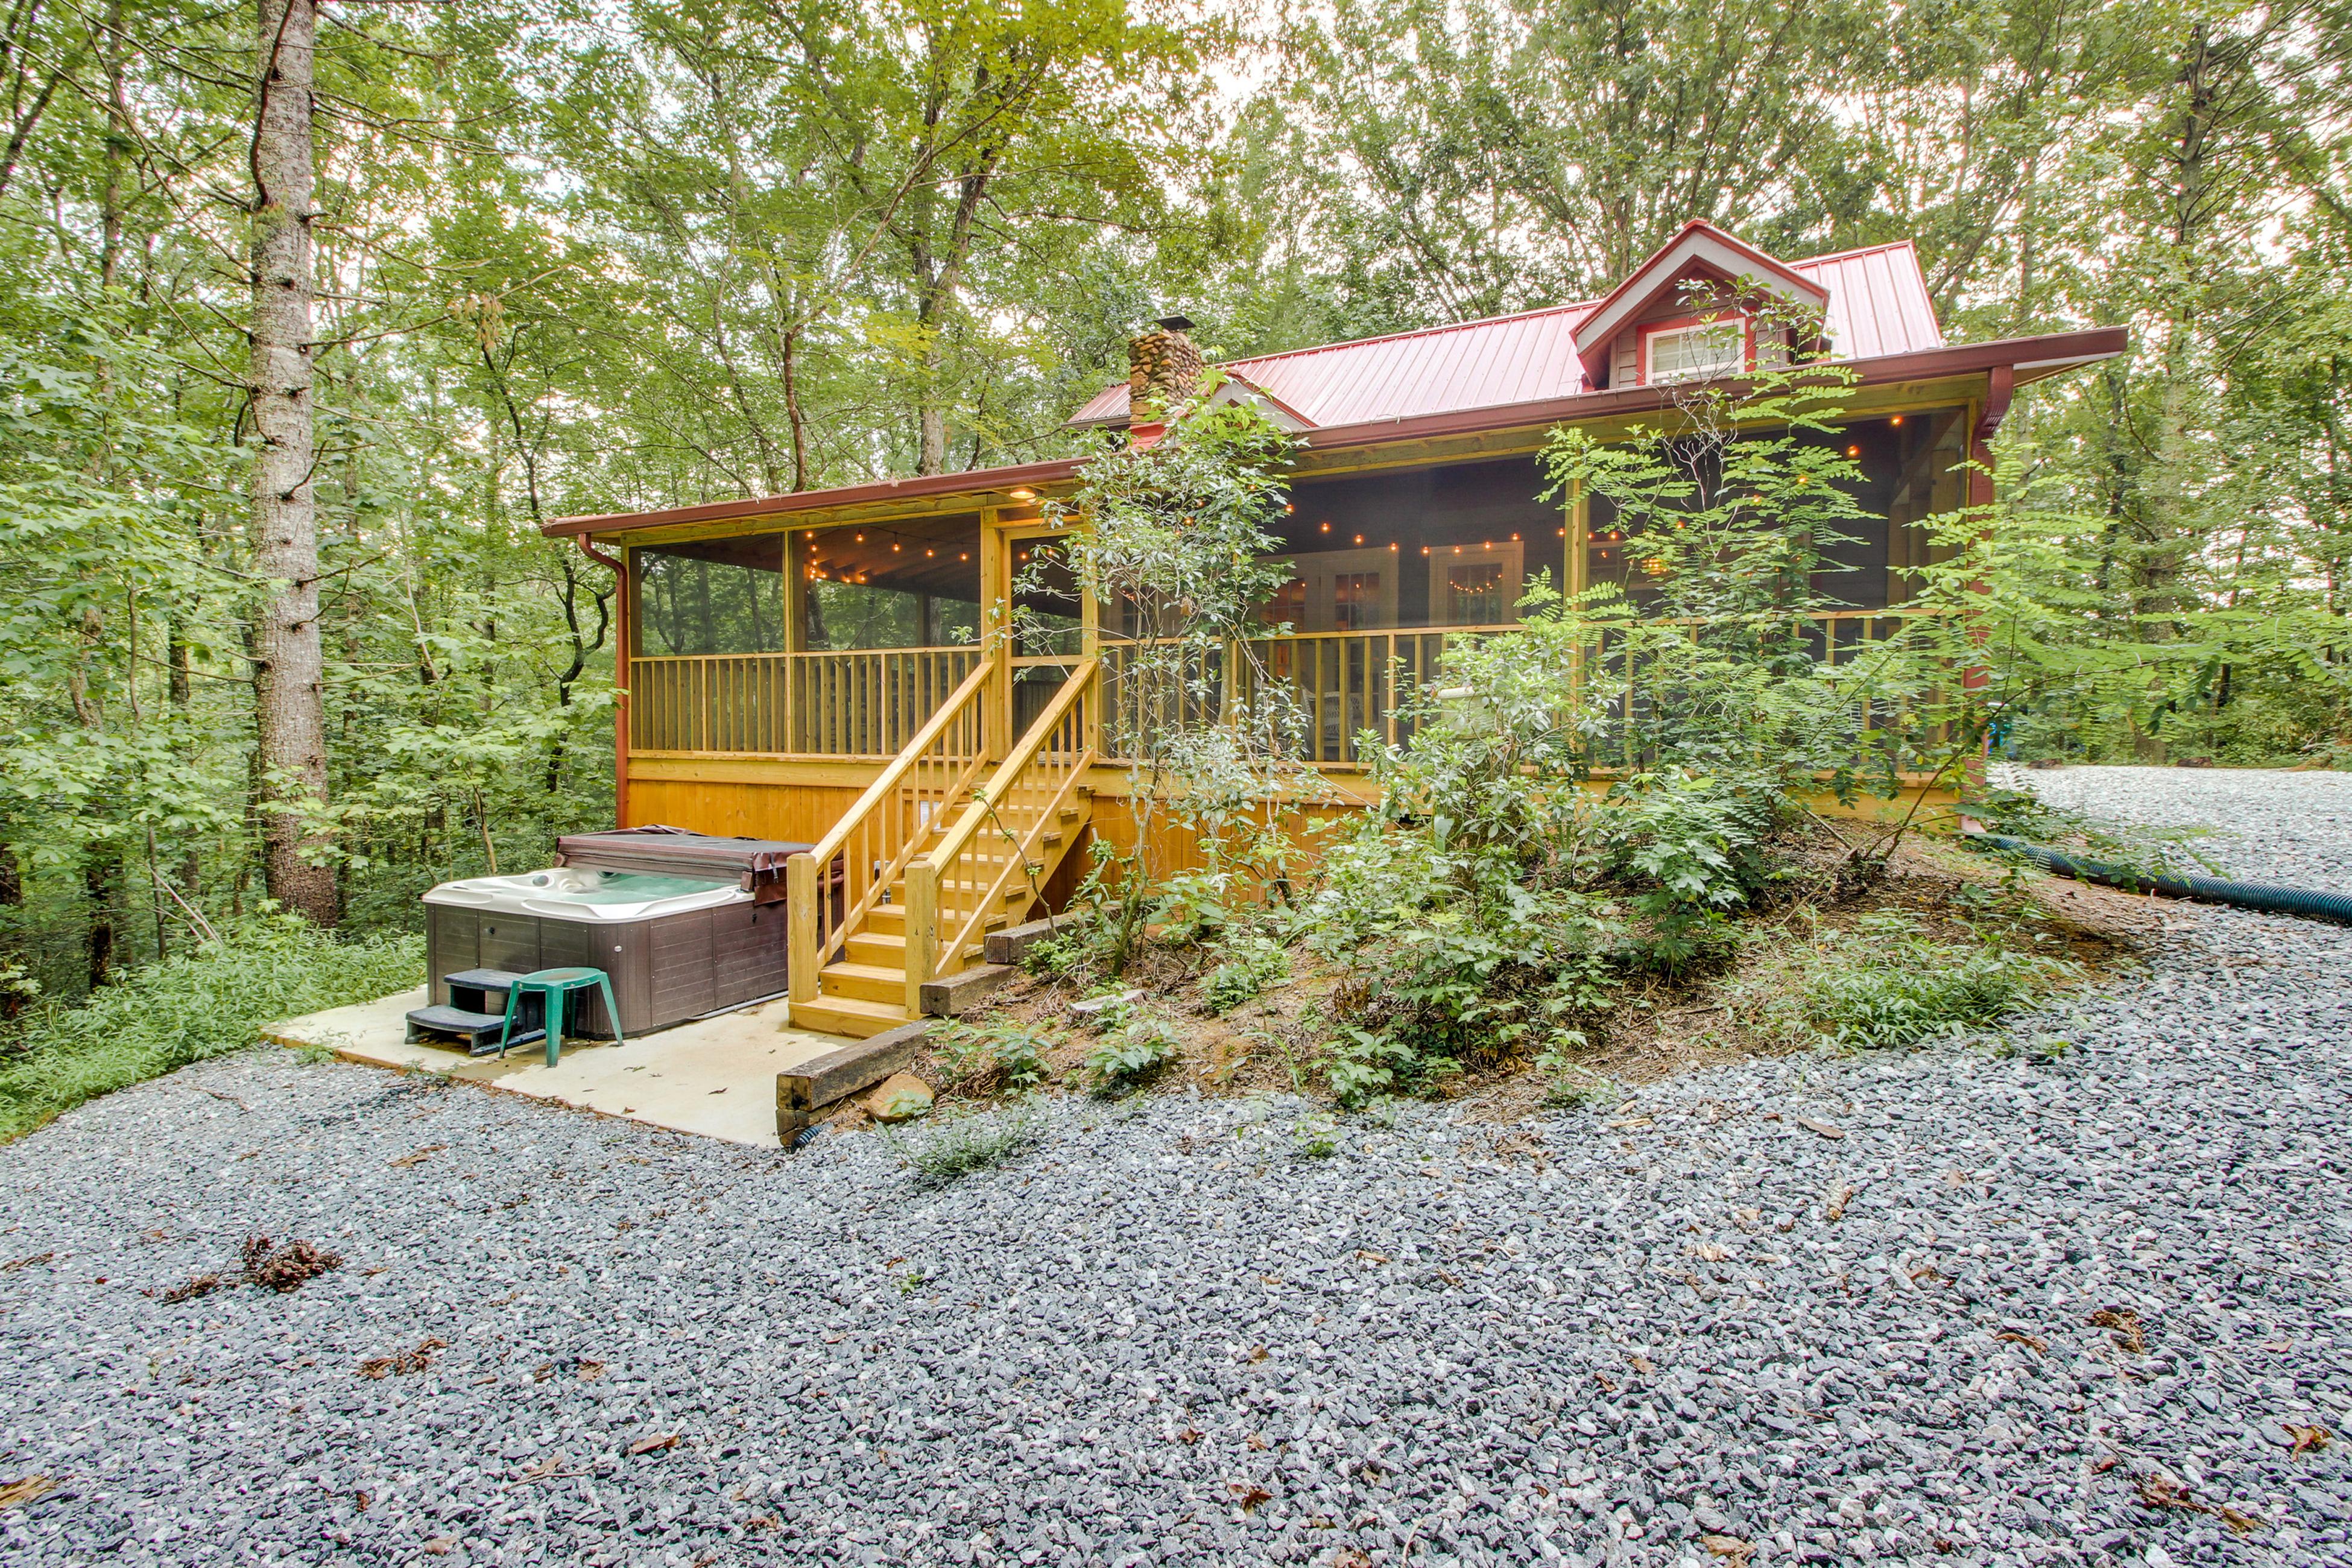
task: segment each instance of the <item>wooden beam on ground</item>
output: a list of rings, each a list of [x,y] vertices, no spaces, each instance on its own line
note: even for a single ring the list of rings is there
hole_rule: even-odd
[[[778,1138],[786,1149],[816,1119],[814,1114],[908,1067],[932,1023],[925,1017],[845,1046],[778,1075],[776,1092]]]
[[[940,978],[921,983],[919,990],[920,1012],[927,1016],[951,1017],[976,1005],[984,996],[1011,979],[1017,971],[1008,964],[982,964]]]

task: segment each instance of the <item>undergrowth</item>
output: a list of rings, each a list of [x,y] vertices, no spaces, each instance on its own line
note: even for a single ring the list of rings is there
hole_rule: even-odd
[[[1032,1107],[1023,1104],[993,1115],[976,1113],[947,1117],[927,1125],[921,1132],[910,1138],[885,1126],[880,1130],[884,1138],[924,1185],[945,1185],[963,1176],[1001,1163],[1033,1147],[1042,1137],[1041,1121]]]
[[[287,1016],[382,996],[418,984],[424,969],[423,938],[412,934],[345,942],[289,916],[249,921],[225,932],[224,940],[126,973],[74,1005],[36,1005],[0,1033],[0,1141],[18,1137],[86,1100],[204,1059],[255,1045],[264,1025]]]
[[[1862,1049],[1906,1047],[1983,1029],[2080,977],[2079,965],[2056,954],[2033,951],[2010,932],[1986,932],[1971,942],[1938,939],[1906,911],[1884,910],[1864,915],[1847,931],[1824,931],[1775,956],[1738,989],[1739,1003],[1752,1026],[1780,1044]]]

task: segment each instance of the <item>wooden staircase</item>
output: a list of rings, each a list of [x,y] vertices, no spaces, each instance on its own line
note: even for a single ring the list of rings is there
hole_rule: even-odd
[[[874,1036],[919,1015],[923,984],[957,973],[980,960],[989,931],[1024,920],[1090,820],[1088,704],[1097,668],[1088,659],[999,763],[991,769],[966,752],[971,741],[984,668],[941,710],[825,838],[789,868],[793,906],[792,1020],[796,1027],[857,1037]],[[839,858],[844,870],[838,900],[819,903],[817,869]]]

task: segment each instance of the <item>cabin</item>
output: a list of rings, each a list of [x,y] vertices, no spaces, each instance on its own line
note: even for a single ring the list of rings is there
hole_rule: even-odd
[[[631,513],[566,518],[546,526],[619,574],[618,824],[809,844],[786,874],[793,1023],[825,1033],[867,1037],[935,1007],[945,984],[982,962],[987,937],[1066,896],[1088,835],[1133,842],[1120,742],[1101,713],[1105,647],[1098,606],[1023,566],[1051,533],[1039,503],[1076,485],[1081,458]],[[1357,775],[1359,734],[1394,731],[1397,698],[1433,670],[1449,639],[1511,627],[1525,584],[1541,571],[1570,590],[1640,577],[1603,502],[1573,493],[1547,503],[1539,454],[1555,427],[1580,426],[1602,436],[1655,414],[1681,391],[1803,354],[1844,364],[1854,379],[1843,435],[1866,476],[1865,507],[1884,523],[1839,549],[1838,611],[1822,618],[1829,655],[1872,641],[1904,610],[1909,574],[1930,558],[1921,519],[1990,500],[1986,452],[2018,386],[2122,353],[2125,332],[2107,328],[1964,344],[1947,342],[1911,243],[1783,261],[1706,222],[1691,222],[1601,300],[1228,363],[1213,396],[1248,399],[1302,441],[1279,535],[1289,578],[1269,608],[1261,665],[1294,685],[1307,723],[1306,755],[1343,793]],[[1197,390],[1204,365],[1181,318],[1167,317],[1131,344],[1131,374],[1075,412],[1070,424],[1108,442],[1157,440],[1156,411]]]

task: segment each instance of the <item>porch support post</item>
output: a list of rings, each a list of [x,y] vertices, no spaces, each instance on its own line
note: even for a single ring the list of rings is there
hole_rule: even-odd
[[[787,528],[783,543],[783,657],[781,661],[783,682],[783,749],[790,753],[806,751],[801,731],[801,675],[806,632],[806,546],[804,538]]]
[[[616,698],[614,716],[615,732],[615,827],[632,826],[629,811],[629,784],[633,701],[631,690],[631,655],[637,634],[639,605],[635,550],[625,545],[621,547],[614,642]]]
[[[982,656],[992,667],[988,691],[982,700],[984,757],[992,762],[1003,759],[1009,745],[1011,628],[1003,536],[998,508],[992,506],[982,508],[980,552]]]

